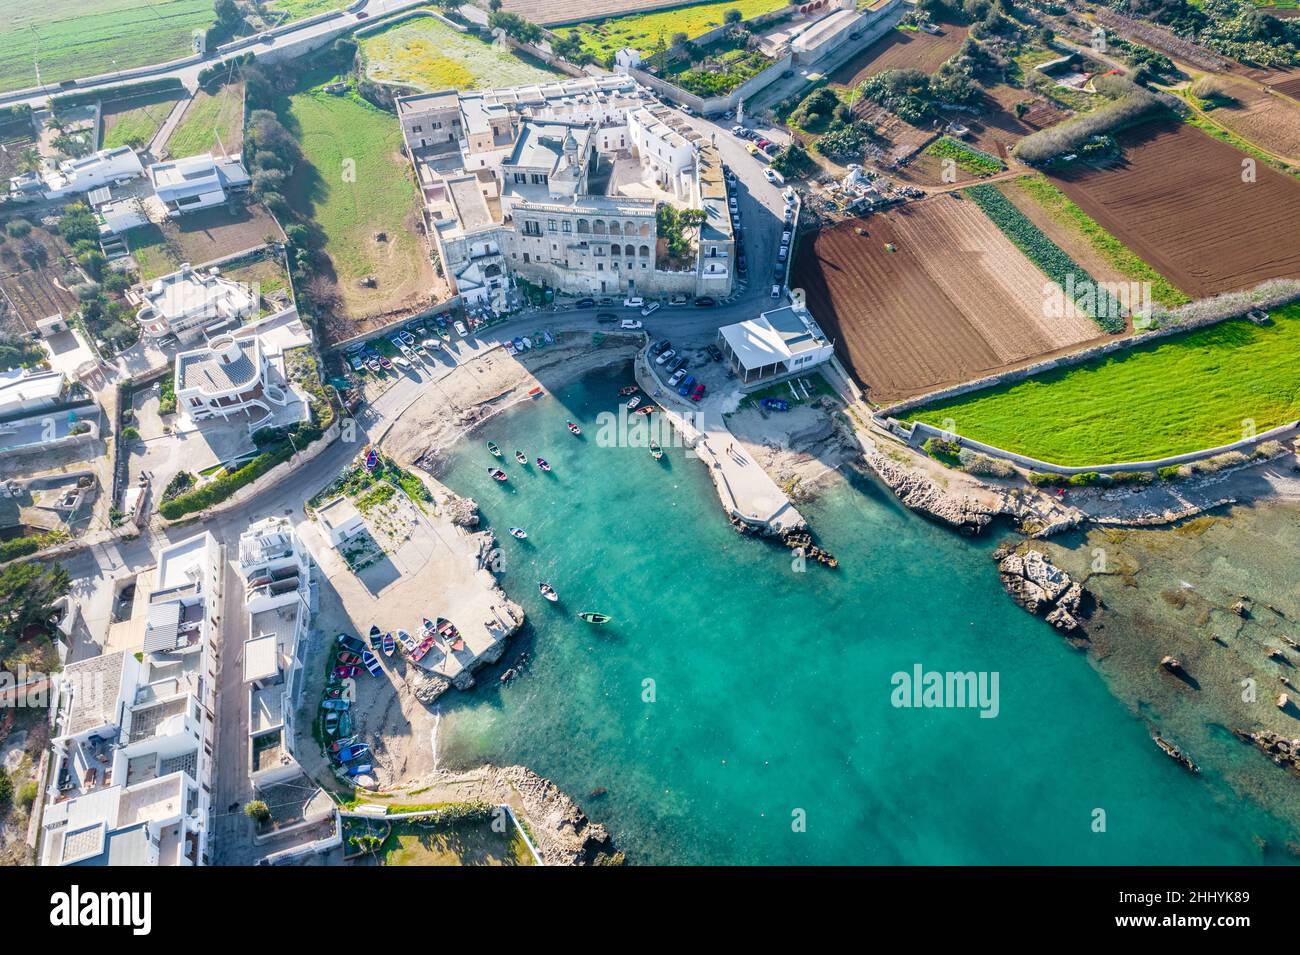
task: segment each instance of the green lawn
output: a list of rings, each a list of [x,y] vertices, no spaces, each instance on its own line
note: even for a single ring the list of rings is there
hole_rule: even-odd
[[[209,28],[215,20],[212,0],[50,0],[37,4],[19,0],[0,0],[0,92],[35,86],[35,65],[39,66],[41,81],[46,84],[174,59],[189,54],[192,30]]]
[[[99,149],[109,149],[128,144],[138,149],[147,147],[181,97],[180,92],[176,91],[167,94],[141,98],[120,103],[101,104],[101,113],[104,130]]]
[[[1129,349],[1113,356],[930,405],[906,416],[941,428],[949,418],[956,434],[1059,465],[1079,466],[1149,460],[1226,444],[1241,438],[1248,418],[1260,432],[1300,417],[1300,304],[1273,311],[1274,324],[1262,327],[1243,321],[1234,321]]]
[[[365,38],[362,47],[367,60],[367,76],[377,81],[405,84],[431,91],[450,88],[461,89],[516,86],[550,81],[562,75],[539,61],[524,58],[508,49],[470,34],[462,34],[436,19],[429,17],[409,21]]]
[[[685,32],[691,39],[722,25],[726,10],[738,9],[746,19],[780,9],[788,5],[784,0],[724,0],[720,2],[691,4],[665,10],[602,19],[553,29],[557,34],[577,34],[584,48],[601,59],[627,46],[636,49],[646,56],[656,51],[661,34],[666,44],[676,32]]]
[[[350,310],[354,307],[381,308],[392,303],[387,296],[407,296],[427,283],[432,272],[422,240],[415,227],[419,214],[419,195],[412,180],[409,164],[402,155],[402,135],[395,116],[370,104],[353,92],[336,96],[317,89],[291,95],[281,118],[299,141],[305,161],[296,167],[286,194],[292,204],[318,231],[317,239],[333,264],[340,292]],[[357,279],[375,275],[383,298],[357,292]],[[386,233],[386,241],[376,241],[376,233]]]
[[[137,261],[141,280],[146,282],[171,273],[177,270],[181,264],[183,252],[170,242],[158,226],[151,223],[130,230],[125,234],[132,254]]]
[[[264,5],[269,13],[282,13],[287,14],[286,23],[329,11],[343,9],[350,0],[270,0]]]
[[[220,150],[222,144],[228,152],[238,152],[242,147],[243,101],[242,84],[237,83],[218,87],[215,91],[200,90],[193,99],[165,145],[172,158],[181,158]]]

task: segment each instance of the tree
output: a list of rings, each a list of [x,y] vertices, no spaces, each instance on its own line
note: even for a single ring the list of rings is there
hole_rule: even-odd
[[[228,32],[232,32],[243,23],[243,16],[234,0],[215,0],[214,9],[218,24]]]
[[[33,225],[25,219],[16,218],[9,221],[4,228],[8,236],[15,238],[22,238],[30,234]]]
[[[740,23],[743,19],[743,15],[740,9],[732,8],[725,11],[724,16],[724,24],[730,25]]]
[[[0,570],[0,660],[12,652],[18,639],[31,627],[48,628],[56,612],[55,602],[70,591],[70,575],[58,564],[27,562],[10,564]]]
[[[689,35],[684,32],[675,32],[671,35],[670,46],[675,48],[683,46],[689,41]]]
[[[261,800],[254,799],[245,804],[244,809],[244,814],[256,823],[260,825],[268,821],[271,817],[270,811],[266,803]]]

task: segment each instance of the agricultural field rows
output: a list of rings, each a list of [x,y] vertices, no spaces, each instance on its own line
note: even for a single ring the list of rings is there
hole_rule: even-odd
[[[1182,291],[1195,298],[1250,288],[1269,278],[1300,278],[1300,244],[1281,238],[1293,236],[1300,217],[1300,183],[1258,162],[1249,163],[1241,152],[1184,123],[1156,121],[1125,130],[1116,137],[1124,152],[1124,162],[1106,167],[1078,165],[1049,172],[1050,180],[1092,219]]]
[[[1104,332],[1117,333],[1124,331],[1126,326],[1121,305],[1110,293],[1099,289],[1095,280],[1052,241],[1001,193],[992,185],[979,185],[965,190],[965,194],[975,201],[995,225],[1053,282],[1065,289],[1075,288],[1095,297],[1079,307],[1087,312]]]
[[[1250,419],[1260,432],[1300,417],[1300,306],[1294,305],[1273,312],[1274,324],[1260,327],[1246,321],[1232,321],[1159,341],[1138,345],[1107,357],[927,406],[909,414],[907,419],[950,427],[962,436],[1063,466],[1081,466],[1150,460],[1228,444],[1243,437],[1243,422]]]
[[[215,20],[212,0],[51,0],[38,4],[14,0],[0,0],[0,92],[36,86],[36,64],[44,84],[160,62],[189,54],[192,30],[209,28]]]
[[[811,312],[836,341],[841,358],[872,401],[885,402],[928,392],[1100,339],[1098,328],[1086,317],[1067,305],[1059,317],[1046,314],[1044,277],[972,201],[946,195],[906,205],[890,212],[839,224],[799,243],[791,285],[804,289]]]

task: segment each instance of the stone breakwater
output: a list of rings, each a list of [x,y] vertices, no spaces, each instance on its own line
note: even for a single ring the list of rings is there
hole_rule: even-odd
[[[1300,739],[1289,739],[1271,731],[1246,732],[1242,730],[1234,729],[1233,734],[1243,741],[1252,744],[1277,765],[1288,770],[1296,776],[1300,776]]]
[[[513,790],[520,798],[529,826],[529,833],[548,865],[587,865],[616,863],[621,861],[621,854],[616,853],[609,832],[602,824],[592,822],[573,799],[552,782],[524,767],[518,765],[491,769],[490,776],[499,789]]]
[[[1041,616],[1076,643],[1087,640],[1080,623],[1089,615],[1090,594],[1065,571],[1055,566],[1047,555],[1032,549],[1021,552],[1005,545],[996,550],[992,556],[998,564],[999,575],[1004,588],[1017,603],[1031,614]]]
[[[1000,511],[993,510],[968,496],[951,494],[929,478],[898,463],[878,451],[865,448],[864,455],[867,465],[894,493],[904,505],[910,509],[968,534],[980,534]]]

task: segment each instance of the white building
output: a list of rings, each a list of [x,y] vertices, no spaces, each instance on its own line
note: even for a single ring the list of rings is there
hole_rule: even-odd
[[[811,63],[822,58],[841,46],[853,34],[861,31],[874,15],[850,9],[838,9],[813,23],[791,42],[791,49],[802,63]]]
[[[710,142],[671,111],[653,105],[653,98],[630,77],[620,74],[520,87],[459,93],[451,90],[398,98],[398,114],[424,200],[426,220],[445,269],[468,305],[492,299],[516,276],[574,294],[730,294],[735,240],[722,182],[720,158]],[[707,210],[706,225],[688,238],[691,251],[683,261],[660,262],[657,244],[657,208],[662,204]]]
[[[733,370],[745,385],[765,383],[791,375],[803,373],[833,358],[833,347],[805,309],[792,305],[762,313],[760,317],[720,328],[718,342]]]
[[[321,505],[316,511],[316,515],[331,546],[337,548],[349,539],[365,530],[364,519],[354,504],[347,496],[343,495]]]
[[[308,648],[311,595],[311,559],[289,521],[282,517],[270,517],[251,525],[239,540],[238,570],[245,587],[244,602],[249,618],[249,636],[243,647],[243,681],[247,685],[249,713],[248,774],[254,786],[261,789],[298,776],[302,771],[294,756],[295,714],[301,700],[304,683],[302,673]]]
[[[159,338],[174,334],[181,339],[195,336],[207,326],[219,327],[255,314],[259,308],[258,294],[252,286],[222,278],[216,268],[197,272],[188,263],[182,265],[179,271],[160,277],[146,290],[136,295],[141,304],[136,316],[146,338]]]
[[[213,726],[216,697],[216,620],[220,607],[223,567],[219,546],[211,534],[205,533],[163,548],[158,554],[153,591],[134,598],[148,601],[142,644],[137,652],[125,650],[70,664],[57,678],[52,701],[52,769],[42,818],[41,865],[201,865],[207,863],[214,742]]]
[[[249,186],[250,176],[238,157],[228,158],[203,154],[150,165],[147,171],[157,198],[166,208],[170,216],[225,203],[229,190]]]
[[[178,410],[194,421],[200,421],[251,414],[258,418],[273,415],[276,409],[287,406],[291,396],[284,384],[273,378],[268,358],[264,353],[258,335],[236,337],[222,334],[201,348],[179,353],[175,360],[174,386]]]
[[[43,410],[61,404],[67,396],[68,383],[63,371],[17,368],[0,372],[0,418],[23,413]]]
[[[90,191],[86,200],[93,210],[99,225],[100,235],[107,236],[124,233],[130,229],[145,225],[149,221],[142,202],[138,197],[128,196],[114,198],[110,187],[102,186]]]
[[[30,196],[39,188],[40,194],[47,200],[60,199],[125,180],[135,178],[142,174],[143,168],[134,150],[127,145],[113,149],[100,151],[78,159],[66,160],[59,164],[57,171],[39,177],[40,186],[36,188],[33,174],[11,180],[11,191]]]
[[[642,61],[642,56],[638,50],[631,48],[623,48],[616,52],[615,57],[615,68],[622,70],[640,68]]]

